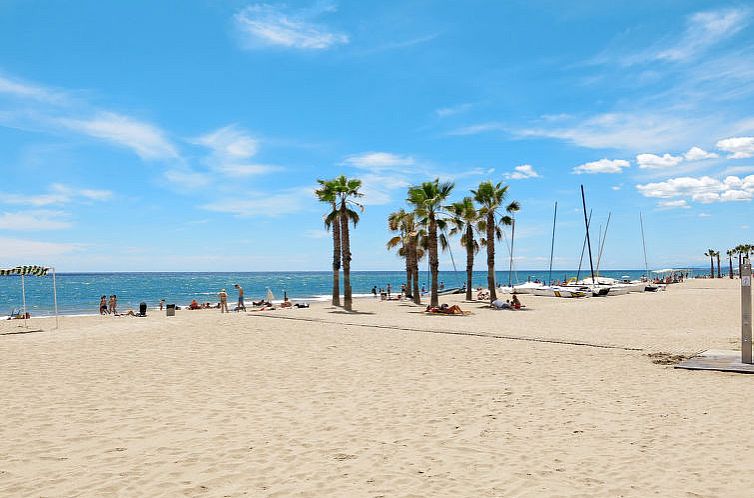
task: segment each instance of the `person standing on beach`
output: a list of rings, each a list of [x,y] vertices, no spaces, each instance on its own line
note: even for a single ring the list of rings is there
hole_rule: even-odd
[[[242,287],[238,284],[233,285],[238,291],[238,301],[236,311],[240,311],[241,310],[246,311],[245,305],[244,302],[244,291]]]
[[[113,314],[114,314],[115,304],[115,297],[114,295],[110,295],[109,300],[109,304],[108,313]]]
[[[100,301],[99,309],[100,313],[100,315],[108,314],[108,308],[107,297],[104,295],[102,295]]]
[[[386,291],[387,289],[387,297],[390,298],[391,296],[391,285],[389,282],[387,285]]]
[[[221,289],[221,290],[218,296],[220,301],[220,307],[221,313],[225,313],[230,311],[228,311],[227,302],[227,294],[225,289]]]

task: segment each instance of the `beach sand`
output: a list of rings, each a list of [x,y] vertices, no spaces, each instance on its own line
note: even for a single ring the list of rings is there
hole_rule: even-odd
[[[525,311],[493,311],[455,296],[442,299],[474,312],[470,317],[428,316],[411,303],[358,299],[355,313],[346,313],[321,302],[309,308],[223,315],[216,310],[178,311],[174,318],[152,311],[149,317],[64,317],[59,330],[0,336],[2,404],[0,408],[0,495],[5,496],[452,496],[751,496],[754,479],[754,433],[751,413],[754,376],[681,370],[653,362],[650,353],[692,354],[705,348],[736,348],[740,332],[738,280],[693,280],[660,293],[577,300],[524,296]],[[0,323],[0,334],[20,331],[17,321]],[[50,329],[52,319],[34,319],[30,328]]]

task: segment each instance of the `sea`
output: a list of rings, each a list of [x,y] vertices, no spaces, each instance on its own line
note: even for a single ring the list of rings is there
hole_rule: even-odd
[[[220,289],[226,289],[230,306],[238,299],[234,284],[244,287],[246,303],[266,297],[268,288],[279,301],[286,295],[292,300],[301,302],[326,301],[331,300],[332,272],[126,272],[120,273],[60,273],[56,275],[58,313],[65,315],[80,315],[97,314],[101,295],[118,295],[118,311],[138,310],[140,302],[144,302],[151,308],[156,307],[163,298],[167,304],[186,306],[194,299],[200,302],[217,303]],[[54,314],[52,275],[44,277],[25,276],[24,281],[27,311],[34,317],[47,316]],[[405,280],[405,271],[359,271],[351,273],[351,281],[354,297],[371,297],[372,287],[386,288],[389,283],[396,292]],[[20,276],[1,276],[0,281],[0,318],[22,308],[22,289]],[[531,280],[548,281],[548,271],[534,271],[520,270],[510,274],[506,271],[496,272],[497,285],[517,284]],[[440,271],[439,278],[446,288],[461,287],[465,280],[465,272]],[[599,273],[605,277],[637,279],[644,274],[643,270],[604,270]],[[474,287],[486,287],[487,271],[475,271],[473,275]],[[577,275],[577,270],[553,270],[552,279],[566,279]],[[421,272],[420,283],[429,290],[428,272]],[[587,274],[582,270],[580,274],[583,278]]]

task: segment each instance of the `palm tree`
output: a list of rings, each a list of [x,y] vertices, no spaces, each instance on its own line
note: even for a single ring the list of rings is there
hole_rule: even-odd
[[[350,280],[350,267],[351,259],[349,221],[355,226],[359,220],[359,214],[352,208],[356,207],[359,211],[363,211],[363,206],[353,199],[364,196],[359,190],[363,182],[358,179],[349,179],[342,175],[329,182],[330,186],[334,191],[336,195],[336,203],[340,225],[341,245],[341,253],[343,268],[344,301],[343,306],[346,311],[352,311],[352,290]]]
[[[423,256],[423,249],[419,246],[425,239],[423,230],[417,226],[416,217],[414,213],[401,210],[391,213],[388,217],[388,230],[399,233],[389,240],[387,244],[388,250],[399,246],[398,254],[406,259],[406,285],[407,297],[411,296],[416,305],[421,303],[421,296],[419,288],[419,261]]]
[[[421,225],[425,226],[427,233],[427,239],[431,277],[430,288],[430,306],[438,306],[438,278],[439,268],[438,245],[438,230],[443,230],[446,224],[443,211],[443,204],[447,199],[454,187],[453,182],[446,182],[440,183],[438,178],[433,181],[425,182],[420,185],[409,187],[407,201],[413,207]]]
[[[466,250],[466,300],[472,300],[473,270],[474,256],[479,250],[479,244],[475,237],[478,221],[479,223],[479,213],[471,197],[466,197],[459,201],[451,204],[448,209],[452,216],[452,221],[454,228],[450,231],[451,235],[457,234],[461,233],[461,244]]]
[[[717,259],[717,278],[723,278],[721,277],[720,260],[720,255],[721,255],[720,251],[716,251],[715,254],[715,255]]]
[[[486,236],[481,243],[487,247],[488,285],[490,293],[490,300],[496,300],[495,267],[495,239],[500,240],[502,236],[502,226],[509,226],[513,224],[513,219],[511,215],[520,209],[520,204],[515,200],[504,206],[509,186],[503,186],[501,181],[494,185],[491,181],[482,181],[476,190],[471,191],[475,200],[480,206],[479,212],[480,218],[478,225],[480,230],[485,230]],[[502,216],[502,210],[509,214]]]
[[[709,250],[703,254],[706,254],[704,255],[710,258],[710,278],[714,278],[714,260],[715,250],[711,249],[707,249]]]
[[[735,252],[735,250],[734,249],[730,249],[726,251],[726,253],[729,258],[729,278],[733,280],[733,278],[732,257]]]
[[[330,212],[326,213],[324,217],[324,221],[326,229],[332,229],[333,249],[333,258],[332,265],[333,273],[332,296],[332,306],[340,306],[340,297],[339,288],[341,260],[341,246],[340,223],[338,217],[338,208],[336,202],[337,198],[331,181],[319,180],[316,181],[322,186],[314,192],[320,202],[329,204]]]

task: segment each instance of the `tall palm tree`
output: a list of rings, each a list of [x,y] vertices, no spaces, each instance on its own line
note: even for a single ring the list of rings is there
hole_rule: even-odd
[[[714,262],[715,250],[711,249],[709,249],[703,254],[706,256],[710,258],[710,278],[714,278]]]
[[[733,278],[732,257],[735,252],[735,250],[734,249],[730,249],[726,251],[726,254],[729,258],[729,278],[733,280]]]
[[[324,221],[326,229],[332,229],[333,251],[332,270],[333,268],[332,301],[332,306],[340,306],[340,294],[339,289],[341,258],[341,241],[339,215],[338,207],[336,203],[337,197],[331,181],[327,181],[318,179],[317,181],[321,187],[315,190],[315,194],[320,201],[329,205],[330,211],[324,215]]]
[[[344,297],[343,306],[345,310],[352,311],[352,290],[350,280],[350,267],[351,259],[349,222],[355,226],[359,220],[359,215],[355,208],[363,212],[363,206],[354,200],[363,196],[359,190],[363,182],[358,179],[350,179],[342,175],[329,182],[336,195],[336,204],[338,211],[338,217],[340,224],[341,246],[341,254],[343,269],[343,277]]]
[[[439,305],[438,294],[438,278],[439,268],[438,245],[438,231],[444,230],[446,225],[445,214],[443,210],[444,204],[454,187],[453,182],[446,182],[440,183],[438,178],[433,181],[424,182],[420,185],[409,187],[408,192],[407,202],[413,206],[420,223],[426,228],[431,278],[430,287],[430,305],[435,306]]]
[[[423,230],[418,226],[415,213],[401,210],[391,213],[388,217],[388,227],[390,231],[398,234],[389,240],[387,244],[388,249],[399,247],[398,254],[406,259],[406,285],[407,297],[411,296],[416,305],[421,303],[421,296],[419,288],[419,261],[423,256],[424,251],[421,245],[425,239]]]
[[[509,226],[513,224],[513,219],[511,215],[520,209],[520,205],[516,200],[505,205],[509,186],[503,186],[501,181],[494,185],[491,181],[482,181],[477,189],[471,191],[475,200],[480,206],[479,212],[480,220],[478,225],[480,229],[485,231],[486,235],[482,242],[487,247],[488,286],[490,293],[490,300],[496,300],[495,265],[495,240],[502,239],[502,226]]]
[[[461,244],[466,250],[466,300],[472,300],[473,271],[474,257],[479,250],[479,244],[475,237],[479,220],[479,213],[476,208],[474,201],[471,197],[465,197],[460,201],[456,202],[448,206],[448,210],[452,216],[452,222],[454,226],[450,232],[451,235],[457,234],[461,234]]]

